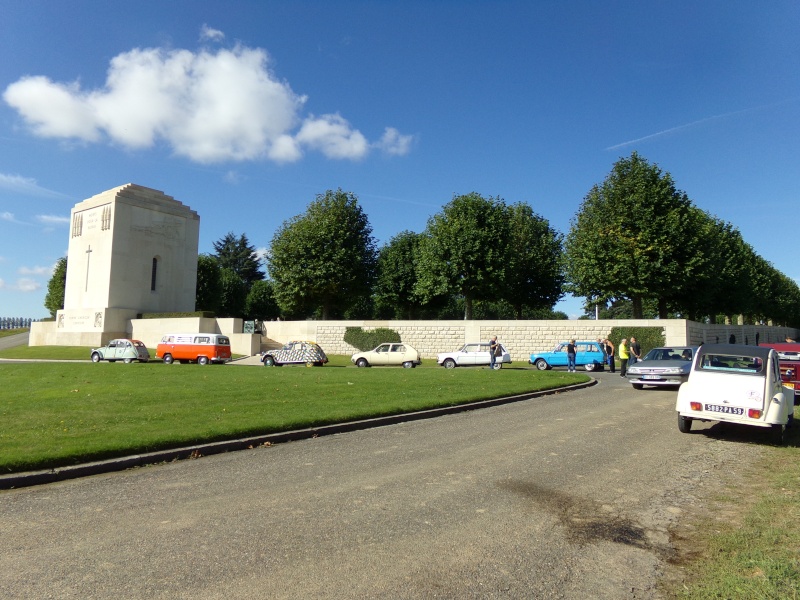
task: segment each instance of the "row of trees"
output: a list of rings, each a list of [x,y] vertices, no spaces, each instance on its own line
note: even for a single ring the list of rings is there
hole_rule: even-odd
[[[605,181],[591,189],[573,220],[565,245],[565,272],[568,292],[587,298],[588,305],[624,307],[629,302],[633,318],[679,316],[694,320],[715,322],[722,316],[745,315],[750,322],[771,320],[784,324],[800,324],[800,287],[756,253],[735,227],[694,206],[686,194],[676,188],[671,176],[635,153],[628,158],[618,161]]]
[[[288,220],[275,232],[265,256],[260,256],[245,235],[228,234],[214,244],[214,253],[198,257],[197,309],[228,316],[263,320],[321,318],[480,318],[484,319],[567,318],[551,310],[567,291],[585,299],[587,316],[599,307],[604,317],[679,317],[712,322],[739,314],[750,320],[800,326],[800,287],[758,255],[733,226],[696,207],[667,174],[635,153],[618,161],[604,181],[592,187],[584,199],[565,239],[526,203],[508,204],[499,198],[472,193],[455,197],[429,220],[422,234],[404,230],[378,249],[368,218],[354,193],[337,190],[318,195],[304,213]],[[63,283],[50,281],[46,305],[54,315],[60,286],[63,307]]]
[[[256,251],[243,234],[238,239],[231,233],[215,244],[216,254],[199,257],[197,309],[214,311],[227,316],[243,316],[261,319],[282,318],[475,318],[566,318],[550,310],[563,294],[562,236],[526,204],[508,205],[499,198],[485,198],[475,193],[456,197],[431,219],[424,234],[403,231],[378,250],[369,221],[353,193],[337,190],[318,195],[305,212],[284,223],[274,235],[265,260],[270,277],[265,280]]]

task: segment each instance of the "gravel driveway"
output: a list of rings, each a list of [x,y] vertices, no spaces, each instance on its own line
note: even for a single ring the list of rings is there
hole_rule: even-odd
[[[585,599],[658,598],[657,581],[673,551],[670,535],[685,513],[713,491],[721,474],[729,476],[758,458],[761,448],[701,432],[685,435],[677,431],[674,390],[635,391],[617,375],[599,372],[600,386],[461,414],[138,469],[0,493],[0,597],[80,599],[393,598],[541,598]]]

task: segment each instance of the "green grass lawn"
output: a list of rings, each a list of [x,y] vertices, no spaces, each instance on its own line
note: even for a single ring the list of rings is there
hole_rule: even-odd
[[[332,357],[331,365],[319,368],[289,367],[168,365],[160,363],[0,363],[0,472],[12,472],[61,466],[92,460],[206,442],[269,433],[444,406],[538,390],[550,389],[588,380],[586,374],[506,368],[494,372],[484,368],[446,370],[442,368],[384,368],[360,369],[349,365],[349,357]]]

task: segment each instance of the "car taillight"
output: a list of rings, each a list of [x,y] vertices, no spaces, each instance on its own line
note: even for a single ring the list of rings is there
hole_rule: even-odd
[[[758,409],[748,409],[748,417],[754,419],[760,419],[762,415],[762,411]]]
[[[702,403],[698,402],[690,402],[690,406],[691,410],[698,411],[702,411]]]

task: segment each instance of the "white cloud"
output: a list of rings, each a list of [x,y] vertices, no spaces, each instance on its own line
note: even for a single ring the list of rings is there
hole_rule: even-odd
[[[414,139],[413,135],[403,135],[396,129],[391,127],[387,127],[381,140],[375,145],[388,155],[407,155],[411,149],[411,145]]]
[[[11,222],[16,222],[13,213],[7,212],[8,211],[0,213],[0,220],[3,220]]]
[[[68,198],[67,195],[44,188],[38,185],[35,179],[23,177],[18,175],[12,175],[0,173],[0,188],[24,195],[61,198]]]
[[[13,288],[22,292],[32,292],[42,288],[41,284],[38,282],[28,278],[19,278]]]
[[[20,267],[18,271],[19,275],[38,276],[51,276],[53,271],[53,267],[45,267],[37,266],[32,268],[26,267]]]
[[[266,264],[266,262],[269,256],[269,248],[265,247],[260,247],[255,249],[255,253],[258,259],[262,264]]]
[[[200,41],[211,41],[220,42],[225,38],[225,34],[221,31],[210,27],[206,24],[204,24],[201,29],[200,36]]]
[[[5,288],[5,284],[4,280],[0,278],[0,289],[4,289]]]
[[[47,225],[58,225],[69,224],[70,218],[66,216],[48,215],[36,215],[35,219],[41,223]]]
[[[152,48],[130,50],[111,59],[105,86],[92,90],[83,90],[78,83],[56,83],[43,76],[24,77],[8,86],[3,95],[5,102],[17,111],[35,134],[43,137],[75,139],[90,143],[106,140],[133,149],[150,148],[160,140],[166,141],[176,154],[200,163],[255,160],[265,158],[282,164],[302,159],[304,148],[322,152],[327,158],[356,160],[368,155],[371,146],[361,132],[339,115],[328,114],[318,118],[300,115],[307,98],[295,93],[286,81],[280,80],[270,71],[268,54],[265,50],[237,45],[231,49],[189,51]],[[410,147],[410,137],[388,127],[381,140],[372,146],[394,155],[406,154]],[[218,41],[224,38],[223,32],[204,26],[200,33],[203,39]]]
[[[369,146],[367,141],[360,131],[353,129],[347,121],[337,114],[329,114],[316,118],[312,116],[306,119],[296,137],[297,141],[309,147],[320,151],[329,158],[341,158],[358,159],[366,155]]]

